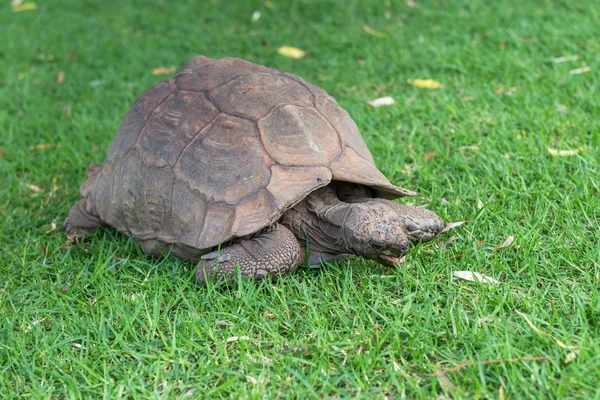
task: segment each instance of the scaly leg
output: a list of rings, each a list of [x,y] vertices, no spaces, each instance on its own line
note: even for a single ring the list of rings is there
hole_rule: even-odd
[[[269,276],[284,275],[294,270],[301,261],[301,251],[298,241],[289,229],[277,223],[269,229],[250,239],[244,240],[208,254],[202,256],[196,272],[196,279],[200,284],[213,278],[217,279],[224,278],[230,282],[235,278],[236,269],[239,268],[242,276],[259,280]]]

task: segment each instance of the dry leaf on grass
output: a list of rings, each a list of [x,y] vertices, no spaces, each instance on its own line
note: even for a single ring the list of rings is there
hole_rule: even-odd
[[[584,67],[570,70],[569,73],[570,75],[574,75],[586,73],[591,71],[591,69],[588,65]]]
[[[255,385],[257,385],[258,384],[258,380],[254,377],[249,375],[246,376],[247,381]]]
[[[182,396],[183,398],[190,397],[194,395],[196,390],[195,388],[190,388],[192,389],[188,389]]]
[[[422,375],[426,376],[441,376],[453,372],[455,372],[468,367],[494,364],[498,364],[511,363],[525,361],[545,361],[549,360],[549,357],[527,357],[508,359],[494,359],[486,360],[478,362],[468,361],[464,363],[455,366],[451,368],[440,371],[436,371],[435,373],[426,373]]]
[[[564,363],[567,364],[573,361],[577,356],[578,355],[578,351],[572,351],[565,356]]]
[[[63,71],[60,71],[57,76],[57,82],[60,84],[64,83],[65,75]]]
[[[383,106],[387,106],[395,104],[395,100],[391,97],[387,96],[389,97],[383,97],[372,100],[367,102],[367,104],[368,104],[375,108]]]
[[[0,150],[0,158],[1,158],[3,157],[5,153],[3,149],[1,147]]]
[[[29,148],[30,151],[37,150],[48,150],[52,148],[53,147],[52,144],[46,143],[41,143]]]
[[[410,78],[407,82],[412,86],[419,88],[434,89],[442,88],[443,86],[440,82],[430,79],[418,79],[410,80]]]
[[[278,49],[279,54],[289,58],[295,59],[299,59],[303,58],[306,54],[306,52],[302,49],[290,46],[283,46]]]
[[[456,222],[448,223],[440,233],[444,233],[449,231],[453,229],[462,225],[468,221],[458,221],[460,222]]]
[[[462,146],[458,148],[461,150],[471,150],[476,151],[480,150],[479,146],[475,145],[471,145],[469,146]]]
[[[580,58],[582,56],[578,55],[569,55],[567,56],[563,56],[554,58],[553,61],[555,63],[561,63],[569,61],[574,61]]]
[[[227,343],[233,342],[241,340],[250,340],[250,337],[246,336],[232,336],[227,339],[226,342]]]
[[[55,222],[51,222],[50,229],[46,231],[46,233],[50,233],[56,230],[57,227]]]
[[[548,337],[552,339],[561,347],[568,350],[577,350],[576,346],[567,345],[552,335],[536,327],[527,316],[523,313],[517,310],[515,310],[516,313],[523,317],[529,326],[537,333],[543,336],[544,336]]]
[[[454,392],[458,389],[456,387],[445,374],[442,374],[437,376],[439,382],[441,387],[446,391],[449,392]]]
[[[381,38],[385,38],[386,36],[386,34],[376,31],[368,26],[366,25],[363,26],[363,31],[370,35],[375,36]]]
[[[458,238],[455,236],[451,236],[444,244],[445,247],[450,247],[450,245]]]
[[[161,67],[155,68],[152,70],[152,74],[154,75],[158,75],[171,74],[175,72],[176,71],[176,67],[175,66],[172,66],[168,67]]]
[[[264,4],[265,7],[270,9],[274,8],[274,3],[273,3],[270,1],[265,1]]]
[[[35,326],[41,323],[47,319],[46,317],[42,318],[43,319],[33,321],[27,325],[26,331],[29,331],[33,329],[33,326]]]
[[[26,187],[30,190],[37,193],[38,192],[39,192],[43,189],[38,185],[29,184],[25,184],[25,188]]]
[[[547,149],[550,155],[555,156],[572,156],[583,151],[585,146],[581,146],[575,149],[563,150],[562,150],[551,148]]]
[[[492,249],[492,250],[496,251],[501,250],[505,248],[510,246],[513,242],[515,238],[511,235],[500,245]]]
[[[44,256],[45,257],[50,257],[51,254],[46,243],[42,243],[41,246],[42,253]]]
[[[466,280],[475,282],[475,281],[483,283],[498,284],[501,282],[488,276],[480,274],[476,272],[468,271],[455,271],[453,274],[454,277]]]
[[[416,3],[412,0],[407,0],[405,4],[409,7],[414,8],[418,7],[418,4]]]
[[[516,87],[511,87],[509,88],[505,86],[501,86],[501,87],[495,89],[494,91],[497,95],[504,94],[508,96],[512,96],[517,90]]]
[[[253,21],[251,22],[256,22],[260,19],[261,15],[260,11],[255,11],[252,15],[251,20]]]
[[[425,154],[425,156],[424,157],[426,161],[428,161],[435,157],[438,153],[436,152],[432,152]]]
[[[24,3],[23,4],[21,0],[16,0],[12,2],[12,11],[14,12],[18,12],[36,10],[38,7],[37,3],[33,2],[28,2]]]

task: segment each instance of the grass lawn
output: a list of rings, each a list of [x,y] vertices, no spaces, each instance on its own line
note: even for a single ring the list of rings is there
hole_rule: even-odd
[[[600,9],[596,0],[485,1],[479,0],[429,1],[197,1],[39,1],[37,9],[15,13],[7,0],[0,8],[0,320],[0,397],[13,398],[442,398],[600,398],[600,40],[599,31]],[[140,92],[169,75],[153,75],[154,67],[180,67],[198,53],[212,57],[234,56],[291,72],[326,89],[355,119],[381,170],[393,183],[419,191],[421,197],[405,200],[434,209],[447,221],[469,221],[428,244],[415,247],[399,267],[387,268],[359,259],[308,268],[275,282],[238,282],[230,289],[196,286],[191,264],[174,258],[154,260],[145,256],[134,241],[107,228],[84,243],[71,247],[60,225],[77,198],[89,163],[103,161],[121,119]],[[501,281],[500,285],[471,282],[454,277],[454,271],[475,271]],[[298,47],[308,52],[302,59],[285,58],[276,51],[282,45]],[[395,98],[395,105],[373,108],[365,102],[384,95]],[[443,83],[440,89],[417,88],[408,82],[417,78]],[[511,235],[515,242],[503,249],[495,249]]]

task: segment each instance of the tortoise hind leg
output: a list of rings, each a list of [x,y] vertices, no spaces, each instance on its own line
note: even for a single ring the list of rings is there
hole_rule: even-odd
[[[102,223],[99,217],[88,212],[86,208],[87,199],[81,199],[71,209],[65,221],[64,226],[67,233],[77,233],[85,235],[93,232],[96,228],[102,224]]]
[[[100,218],[95,214],[92,196],[94,192],[94,188],[96,179],[102,168],[102,164],[91,164],[88,169],[88,178],[83,184],[80,189],[80,193],[83,198],[76,203],[71,209],[64,223],[64,227],[67,233],[76,233],[84,235],[88,234],[94,231],[99,226],[103,224]]]
[[[294,270],[301,261],[301,250],[298,241],[289,229],[280,224],[276,225],[254,237],[244,240],[211,253],[202,256],[196,272],[196,278],[199,283],[203,283],[212,278],[217,279],[224,278],[229,281],[234,280],[237,268],[244,277],[260,280],[268,276],[284,275]]]

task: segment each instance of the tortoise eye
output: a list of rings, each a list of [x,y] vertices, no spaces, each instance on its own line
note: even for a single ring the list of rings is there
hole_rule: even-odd
[[[372,241],[368,244],[373,248],[377,250],[382,250],[386,247],[385,246],[377,242]]]

